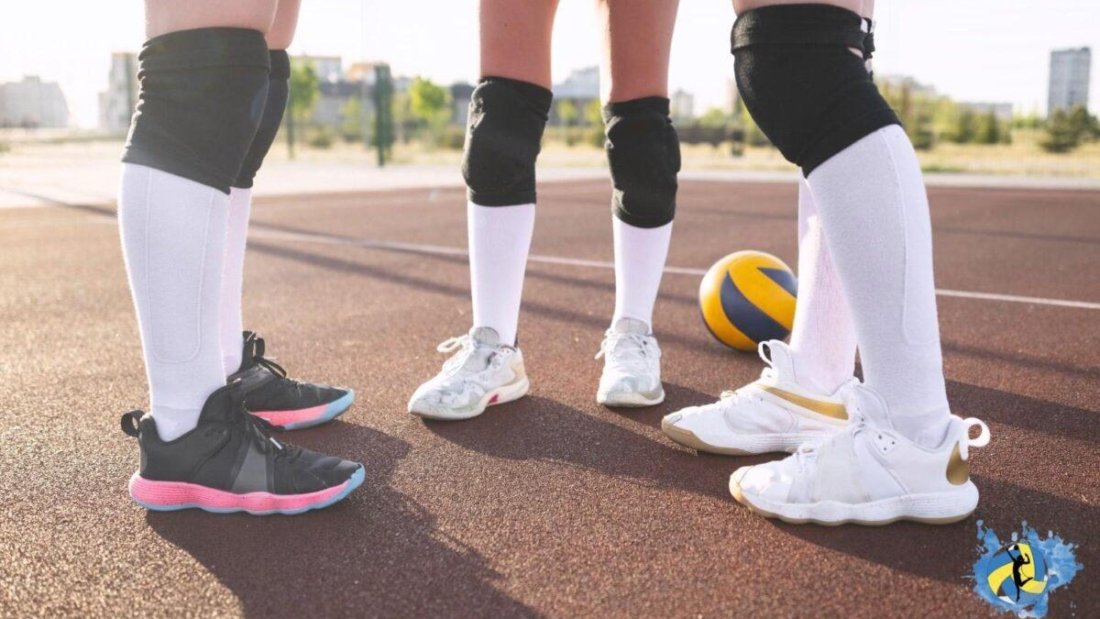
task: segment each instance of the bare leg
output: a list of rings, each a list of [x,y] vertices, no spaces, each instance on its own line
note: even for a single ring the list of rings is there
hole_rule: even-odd
[[[601,70],[601,98],[606,102],[625,101],[650,96],[668,97],[668,72],[671,43],[679,0],[598,0],[598,6],[603,25],[604,43]]]
[[[220,0],[190,0],[183,2],[176,0],[145,0],[146,14],[146,37],[151,38],[170,32],[211,27],[235,27],[256,30],[266,34],[271,29],[279,0],[237,0],[233,2],[224,2]]]
[[[293,39],[297,25],[301,0],[278,0],[278,6],[271,26],[267,33],[266,39],[270,50],[284,50],[288,48]]]
[[[527,0],[520,2],[509,0],[483,0],[480,4],[480,27],[481,75],[504,77],[532,83],[549,89],[551,85],[551,41],[554,18],[559,0]]]

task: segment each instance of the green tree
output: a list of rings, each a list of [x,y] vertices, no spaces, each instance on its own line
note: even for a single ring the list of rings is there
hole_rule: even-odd
[[[1051,115],[1046,124],[1046,137],[1040,142],[1040,146],[1046,151],[1054,153],[1064,153],[1073,150],[1084,140],[1100,137],[1100,125],[1095,117],[1091,116],[1083,106],[1077,106],[1069,111],[1057,110]]]
[[[584,120],[588,128],[586,138],[590,145],[600,148],[605,148],[605,133],[603,117],[603,107],[599,99],[592,99],[584,106]]]
[[[562,123],[566,127],[573,127],[577,122],[580,115],[576,105],[572,100],[564,99],[559,102],[557,109],[557,114]]]
[[[733,120],[723,109],[716,107],[711,107],[696,119],[696,124],[706,127],[725,127],[733,124]]]
[[[438,144],[441,140],[444,132],[451,119],[451,96],[448,90],[424,78],[416,77],[411,84],[409,92],[410,102],[410,109],[414,117],[419,118],[428,129],[430,141],[434,144]]]
[[[990,145],[999,143],[1001,140],[1000,124],[994,112],[991,110],[976,120],[975,139],[976,143]]]
[[[603,123],[603,108],[601,102],[597,99],[592,99],[585,105],[584,112],[584,119],[586,124],[590,126],[602,127]]]
[[[311,62],[292,61],[289,83],[289,90],[288,105],[285,119],[287,131],[289,157],[293,159],[295,155],[296,125],[310,116],[320,94],[320,82],[315,69]]]
[[[956,123],[951,138],[955,143],[964,144],[970,143],[974,141],[977,133],[977,123],[976,116],[973,111],[968,108],[963,108],[956,117]]]
[[[359,97],[353,97],[346,102],[342,107],[340,113],[341,120],[340,131],[341,135],[346,142],[355,142],[359,140],[365,140],[366,135],[365,128],[366,126],[364,108]]]

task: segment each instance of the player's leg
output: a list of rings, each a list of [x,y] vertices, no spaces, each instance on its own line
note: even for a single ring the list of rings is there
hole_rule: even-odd
[[[780,451],[794,451],[804,442],[825,437],[844,427],[847,420],[843,390],[856,381],[853,377],[856,347],[856,336],[847,302],[833,266],[819,216],[808,186],[801,178],[798,192],[799,274],[799,293],[790,345],[775,340],[762,343],[759,352],[767,367],[758,379],[734,391],[725,391],[717,402],[683,409],[667,415],[662,421],[662,430],[674,441],[697,450],[726,455],[746,455]]]
[[[984,445],[989,436],[982,422],[951,417],[945,395],[933,284],[928,206],[917,160],[897,118],[869,78],[861,55],[867,27],[854,2],[842,7],[819,4],[780,5],[754,2],[752,11],[735,1],[739,14],[731,37],[739,89],[756,122],[785,156],[801,167],[818,211],[831,258],[855,322],[866,382],[846,390],[846,404],[852,420],[847,431],[799,448],[799,452],[784,461],[739,469],[731,479],[731,492],[757,511],[795,521],[885,523],[902,517],[940,523],[968,516],[977,503],[977,491],[965,473],[968,447]],[[978,439],[968,438],[971,426],[982,427]]]
[[[736,390],[727,392],[715,403],[683,409],[664,417],[662,428],[674,441],[699,450],[728,455],[743,455],[777,451],[793,451],[803,442],[831,434],[844,425],[847,415],[843,404],[842,389],[852,382],[856,348],[856,335],[849,308],[834,267],[814,199],[805,179],[800,179],[798,191],[799,277],[799,295],[789,346],[780,341],[770,341],[761,346],[760,353],[768,366],[759,379]],[[870,50],[865,49],[869,70]],[[863,15],[870,17],[869,5]]]
[[[281,367],[266,359],[264,338],[242,328],[242,289],[247,233],[251,207],[254,178],[275,139],[284,114],[289,94],[290,61],[286,51],[294,36],[301,0],[279,0],[271,27],[266,36],[271,64],[267,96],[259,125],[230,192],[227,239],[221,302],[221,341],[225,372],[231,380],[241,378],[256,387],[246,393],[246,407],[279,429],[295,429],[311,427],[332,420],[347,410],[355,396],[351,389],[299,382],[288,377]]]
[[[607,139],[606,146],[613,184],[612,215],[616,284],[615,309],[598,357],[604,356],[604,367],[597,393],[597,402],[612,406],[649,406],[663,402],[664,392],[660,376],[660,350],[653,335],[652,315],[670,243],[680,161],[679,142],[669,116],[668,67],[678,0],[601,0],[598,5],[602,20],[603,54],[601,83]]]
[[[468,335],[443,342],[438,350],[456,353],[439,375],[418,387],[407,407],[414,414],[435,419],[465,419],[481,414],[487,406],[517,399],[527,392],[528,382],[516,338],[523,282],[535,215],[535,163],[551,104],[550,45],[557,0],[514,2],[507,0],[482,0],[480,4],[481,78],[471,97],[465,152],[462,166],[468,189],[467,209],[473,316],[473,326]]]
[[[342,498],[363,480],[361,465],[304,451],[268,439],[243,406],[244,389],[239,379],[226,384],[220,340],[220,306],[230,191],[262,118],[269,82],[270,59],[264,33],[270,28],[275,10],[275,0],[247,0],[226,7],[210,0],[181,3],[170,0],[146,0],[149,39],[140,53],[140,96],[123,159],[119,209],[119,222],[128,276],[137,313],[150,388],[151,416],[136,412],[123,416],[123,430],[139,439],[143,456],[141,469],[131,480],[131,495],[147,508],[168,510],[197,506],[207,510],[293,513],[324,506]]]

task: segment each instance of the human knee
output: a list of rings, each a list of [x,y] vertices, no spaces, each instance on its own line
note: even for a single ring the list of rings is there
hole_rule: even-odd
[[[818,165],[873,131],[900,121],[875,86],[865,67],[863,59],[850,50],[861,50],[867,56],[874,47],[863,27],[864,21],[858,14],[835,6],[815,4],[764,6],[739,15],[731,34],[732,53],[735,57],[735,74],[739,94],[757,125],[788,160],[800,166],[807,175]]]
[[[254,178],[276,137],[284,115],[289,95],[290,62],[286,50],[270,50],[271,67],[266,102],[254,137],[240,167],[240,171],[233,186],[240,188],[249,188],[253,186]]]
[[[123,161],[148,166],[195,181],[228,193],[237,176],[263,117],[269,89],[270,58],[263,34],[259,31],[235,28],[202,28],[165,34],[146,41],[139,58],[140,94]]]
[[[486,77],[481,80],[471,96],[462,170],[468,189],[469,201],[482,206],[505,206],[534,203],[536,198],[535,183],[535,164],[541,145],[541,140],[552,101],[552,92],[535,84],[501,77]]]
[[[653,228],[670,223],[674,219],[677,176],[681,163],[678,138],[669,116],[669,99],[662,97],[647,97],[628,101],[610,103],[603,109],[606,132],[606,148],[613,185],[612,209],[616,217],[634,227]]]

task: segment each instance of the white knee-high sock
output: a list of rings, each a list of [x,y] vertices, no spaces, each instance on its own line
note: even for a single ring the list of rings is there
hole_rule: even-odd
[[[933,277],[931,230],[928,202],[919,165],[910,141],[900,126],[893,125],[874,131],[812,170],[807,180],[820,216],[833,262],[853,314],[866,384],[880,392],[887,402],[892,423],[902,434],[926,446],[940,443],[950,415],[945,390]]]
[[[497,331],[503,344],[515,345],[525,270],[534,226],[535,204],[487,207],[468,202],[468,235],[474,327],[490,327]]]
[[[853,376],[856,348],[856,334],[848,304],[835,270],[812,194],[804,179],[800,179],[798,195],[799,243],[798,268],[798,299],[790,341],[790,347],[797,382],[801,385],[821,393],[829,394]]]
[[[673,223],[669,223],[656,228],[641,228],[630,225],[613,216],[613,234],[616,289],[615,304],[612,324],[624,316],[643,321],[652,328],[652,315],[668,253]]]
[[[252,189],[232,187],[229,197],[225,260],[221,289],[220,314],[221,347],[225,374],[230,375],[238,371],[242,360],[243,337],[242,300],[243,273],[252,195]]]
[[[228,196],[218,190],[187,179],[141,165],[123,164],[118,215],[127,272],[138,319],[150,390],[150,406],[161,439],[172,440],[194,428],[208,395],[225,384],[219,329],[219,303],[225,253]]]

